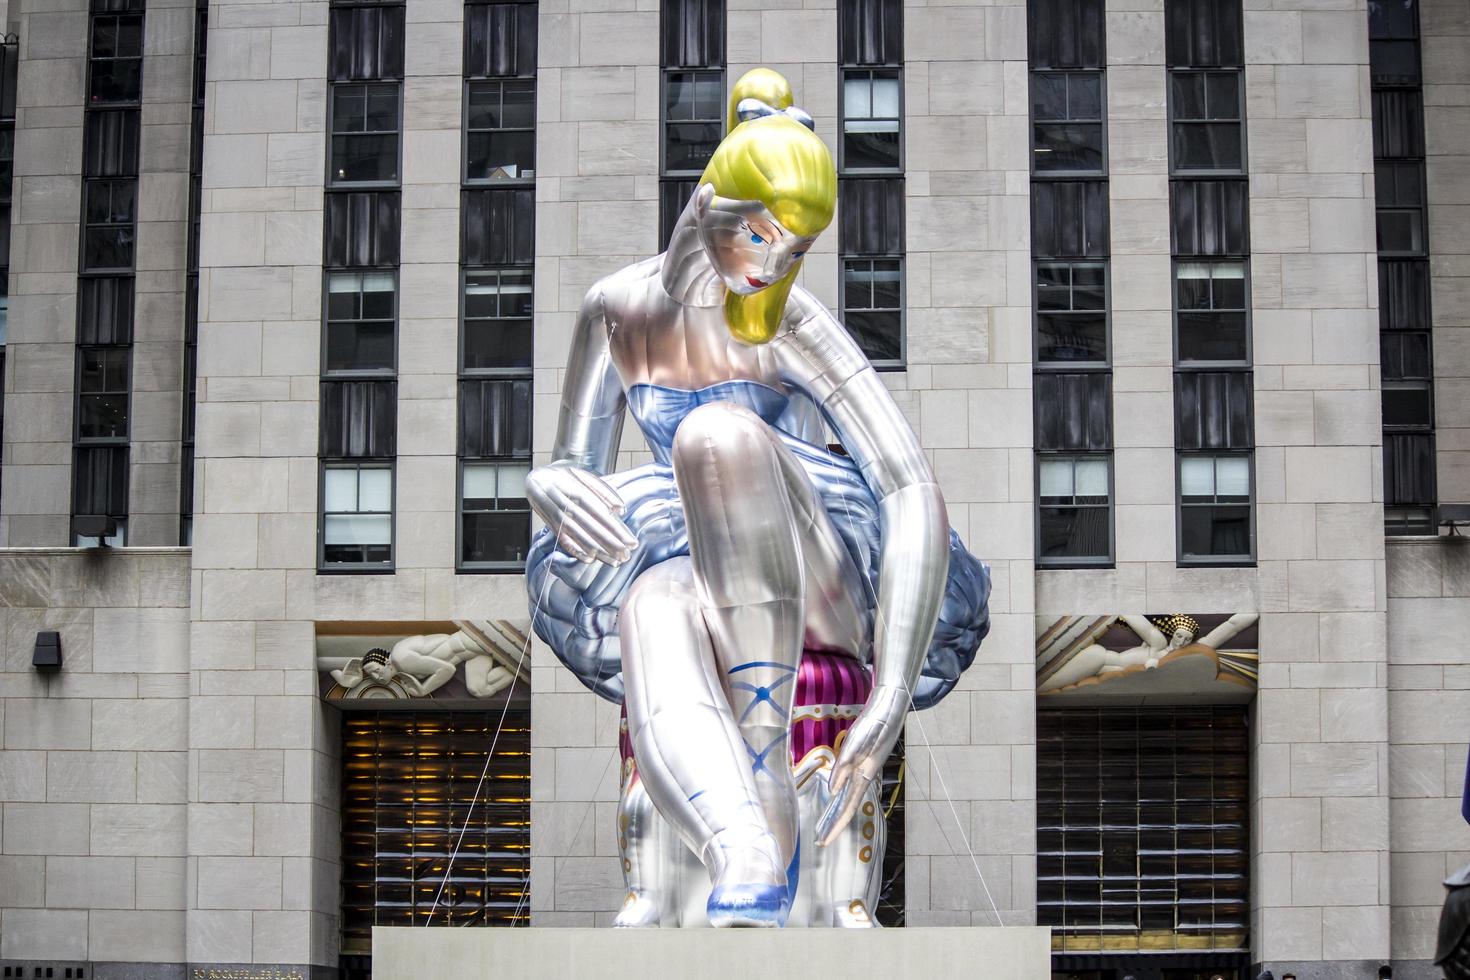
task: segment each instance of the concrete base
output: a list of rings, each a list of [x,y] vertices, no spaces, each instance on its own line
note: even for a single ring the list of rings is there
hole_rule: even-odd
[[[1046,927],[733,930],[625,930],[573,928],[479,928],[473,929],[380,927],[373,928],[373,980],[443,977],[459,980],[657,980],[668,977],[731,980],[810,980],[814,977],[857,978],[943,977],[973,971],[989,980],[1039,980],[1050,975],[1050,930]]]

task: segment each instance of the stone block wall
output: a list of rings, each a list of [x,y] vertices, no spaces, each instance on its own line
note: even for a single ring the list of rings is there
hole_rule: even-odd
[[[1028,85],[1025,2],[934,4],[909,0],[904,5],[904,107],[907,226],[906,288],[907,370],[883,375],[927,451],[946,498],[951,523],[974,553],[992,566],[991,631],[956,690],[932,710],[910,716],[905,735],[906,921],[912,925],[1023,925],[1035,922],[1035,742],[1032,622],[1034,581]]]
[[[1389,663],[1388,668],[1388,773],[1390,800],[1389,840],[1391,848],[1392,950],[1396,976],[1427,980],[1440,976],[1430,965],[1444,890],[1440,883],[1450,873],[1470,862],[1470,828],[1460,814],[1470,740],[1470,655],[1460,637],[1470,619],[1470,550],[1464,537],[1391,541],[1387,550]]]
[[[185,909],[190,887],[186,874],[189,710],[189,596],[188,551],[161,549],[100,554],[42,550],[0,553],[0,884],[0,961],[178,964],[185,956]],[[42,675],[31,668],[37,632],[59,631],[64,661],[60,674]]]

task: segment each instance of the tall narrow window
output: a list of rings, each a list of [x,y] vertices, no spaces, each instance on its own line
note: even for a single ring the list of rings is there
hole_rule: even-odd
[[[4,378],[8,313],[8,278],[15,124],[15,89],[17,82],[18,56],[18,37],[13,34],[0,35],[0,226],[4,227],[0,237],[0,378]],[[3,434],[3,385],[0,385],[0,434]]]
[[[880,369],[901,369],[905,363],[905,185],[903,177],[903,12],[901,0],[838,0],[840,109],[839,186],[840,318],[870,361]]]
[[[71,544],[83,546],[127,543],[136,243],[144,15],[144,0],[92,0],[89,30],[87,100],[84,116],[80,249],[77,311]]]
[[[389,572],[393,567],[396,430],[397,275],[401,218],[400,169],[405,10],[402,4],[357,4],[334,1],[329,18],[329,121],[321,357],[319,570],[325,572]]]
[[[1036,466],[1036,554],[1039,567],[1105,567],[1113,562],[1112,392],[1109,302],[1109,222],[1105,118],[1106,60],[1102,0],[1028,0],[1032,184],[1031,194],[1034,367],[1033,389]]]
[[[660,246],[666,246],[679,217],[692,194],[696,182],[723,134],[725,109],[725,0],[661,0],[662,126],[660,176]]]
[[[1417,0],[1390,3],[1374,0],[1368,4],[1375,170],[1382,392],[1384,506],[1388,535],[1437,534],[1437,486],[1428,215],[1426,203],[1424,113]]]
[[[465,72],[467,100],[462,227],[461,331],[459,371],[457,568],[462,572],[521,572],[530,543],[531,513],[524,486],[531,463],[531,411],[534,289],[534,246],[535,38],[537,7],[535,3],[467,4]]]
[[[179,544],[188,546],[192,543],[197,373],[199,254],[199,239],[202,198],[202,148],[204,131],[205,79],[208,25],[208,0],[196,0],[194,51],[193,107],[191,125],[189,219],[186,264],[183,404],[181,414],[180,514]]]
[[[1219,565],[1252,564],[1255,554],[1253,491],[1253,384],[1250,335],[1249,219],[1244,140],[1244,78],[1240,0],[1166,0],[1166,51],[1169,73],[1169,104],[1175,356],[1175,438],[1178,488],[1177,555],[1180,564]]]

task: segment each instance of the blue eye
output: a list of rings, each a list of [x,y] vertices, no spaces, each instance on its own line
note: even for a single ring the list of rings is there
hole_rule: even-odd
[[[765,240],[760,236],[758,234],[752,233],[751,237],[751,241],[756,244],[764,244]]]
[[[806,254],[806,251],[793,252],[793,258],[800,258]]]

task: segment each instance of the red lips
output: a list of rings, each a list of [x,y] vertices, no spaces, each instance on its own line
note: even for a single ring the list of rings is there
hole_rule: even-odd
[[[752,286],[758,288],[764,288],[770,284],[751,276],[747,275],[746,278],[748,283]]]

